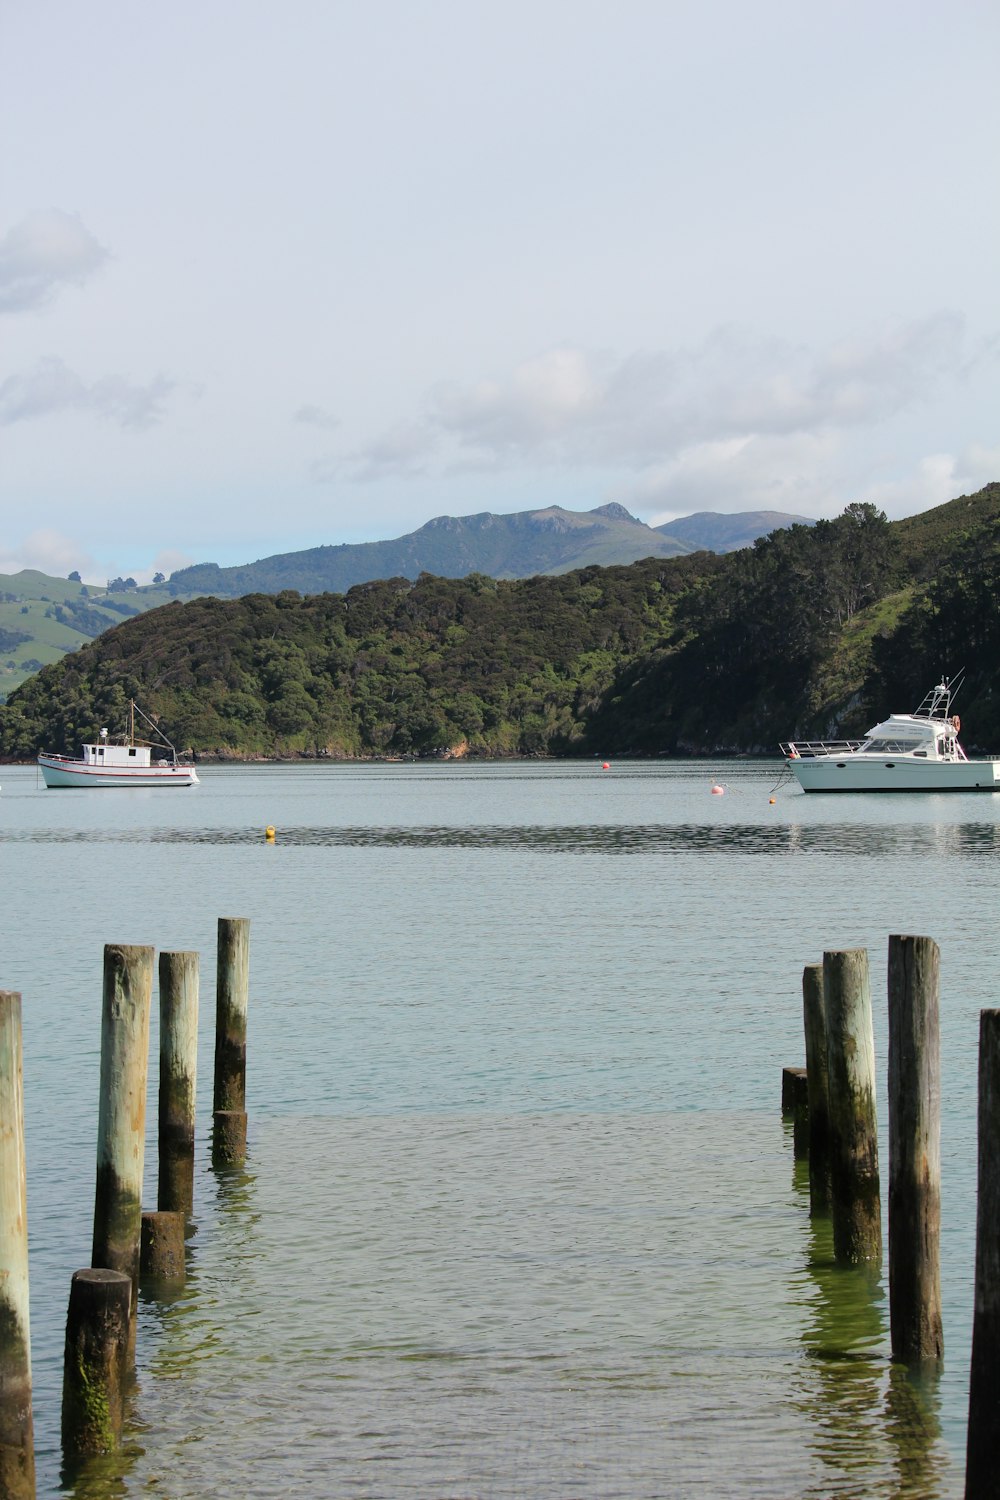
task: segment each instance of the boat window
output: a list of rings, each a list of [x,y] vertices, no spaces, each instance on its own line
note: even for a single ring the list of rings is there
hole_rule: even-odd
[[[129,751],[129,755],[133,757],[137,754],[136,749],[130,746]]]
[[[913,742],[897,739],[880,738],[867,741],[862,748],[866,751],[877,755],[916,753],[912,748]]]
[[[99,756],[104,756],[104,747],[102,746],[98,748],[97,752]]]

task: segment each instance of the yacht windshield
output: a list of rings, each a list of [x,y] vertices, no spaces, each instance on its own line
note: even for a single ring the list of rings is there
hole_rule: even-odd
[[[863,750],[878,754],[898,754],[907,753],[913,750],[918,742],[884,738],[872,738],[865,742]]]

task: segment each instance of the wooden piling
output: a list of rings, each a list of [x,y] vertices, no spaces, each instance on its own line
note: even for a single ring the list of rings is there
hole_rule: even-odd
[[[804,966],[802,979],[809,1127],[810,1212],[814,1214],[827,1211],[830,1203],[829,1089],[827,1027],[822,963]]]
[[[132,1293],[131,1277],[125,1272],[101,1267],[76,1271],[72,1279],[66,1331],[62,1413],[62,1440],[64,1455],[69,1458],[109,1453],[120,1447],[123,1419],[123,1391],[128,1372]]]
[[[216,1042],[215,1052],[213,1112],[246,1110],[246,1052],[249,981],[249,918],[220,918],[218,922]]]
[[[888,1056],[889,1112],[889,1170],[888,1229],[891,1345],[893,1358],[912,1365],[940,1361],[944,1355],[940,1281],[940,1129],[939,948],[927,937],[890,936],[888,950],[889,1051]]]
[[[996,1378],[1000,1362],[1000,1010],[994,1009],[980,1012],[978,1130],[978,1197],[973,1320],[965,1500],[985,1500],[996,1495],[1000,1463],[1000,1381]]]
[[[107,944],[104,954],[104,978],[97,1175],[92,1266],[123,1272],[132,1282],[129,1347],[133,1353],[138,1289],[149,1034],[153,965],[153,947]]]
[[[160,1212],[180,1212],[190,1217],[193,1205],[199,986],[199,955],[195,952],[162,952],[159,957],[159,992],[160,1014],[158,1127],[158,1184],[157,1207]]]
[[[6,1500],[32,1500],[36,1492],[35,1479],[30,1342],[25,1143],[23,1120],[23,1073],[21,1001],[20,993],[0,991],[0,1495]]]
[[[882,1250],[873,1027],[867,950],[857,949],[825,953],[823,962],[825,1006],[827,1019],[832,1221],[835,1259],[843,1264],[880,1264]]]
[[[158,1211],[142,1213],[141,1232],[140,1276],[143,1285],[168,1283],[176,1287],[182,1286],[186,1278],[185,1251],[185,1213],[177,1211]]]
[[[782,1071],[782,1114],[793,1119],[793,1153],[796,1158],[804,1158],[808,1153],[809,1124],[808,1101],[808,1091],[806,1069],[801,1067],[785,1067]]]
[[[213,1117],[213,1129],[212,1158],[214,1166],[239,1166],[244,1163],[246,1155],[247,1129],[247,1115],[245,1111],[216,1111]]]

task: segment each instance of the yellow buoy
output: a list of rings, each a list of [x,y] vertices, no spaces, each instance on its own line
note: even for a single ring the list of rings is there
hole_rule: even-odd
[[[265,831],[265,838],[267,842],[275,842],[275,828],[269,825]]]

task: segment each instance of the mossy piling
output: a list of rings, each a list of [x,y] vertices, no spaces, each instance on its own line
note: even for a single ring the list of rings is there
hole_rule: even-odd
[[[937,944],[928,937],[890,936],[888,950],[889,1053],[888,1058],[889,1146],[888,1232],[891,1341],[893,1358],[911,1365],[937,1363],[944,1357],[940,1278],[941,1187],[940,1176],[940,1114],[941,1108],[939,998],[940,955]]]
[[[249,918],[220,918],[218,922],[216,1006],[216,1031],[213,1102],[213,1162],[217,1165],[241,1165],[246,1155],[246,1069],[249,986]]]
[[[873,1027],[868,957],[864,949],[825,952],[823,962],[830,1116],[831,1201],[835,1258],[842,1264],[881,1264],[882,1242]]]
[[[827,1022],[822,963],[804,966],[802,978],[803,1015],[806,1063],[808,1115],[808,1146],[811,1213],[816,1214],[826,1210],[830,1203],[830,1118]]]
[[[134,1352],[139,1271],[149,1037],[154,948],[144,946],[106,945],[104,952],[104,975],[96,1195],[91,1266],[124,1272],[132,1283],[129,1349]]]
[[[62,1445],[65,1458],[77,1458],[114,1452],[121,1446],[124,1394],[130,1363],[133,1283],[128,1272],[100,1267],[77,1270],[72,1279],[66,1329],[62,1411]]]
[[[160,1014],[158,1124],[158,1182],[157,1205],[160,1212],[180,1212],[190,1217],[193,1207],[199,984],[199,955],[195,952],[162,952],[159,956],[159,1004]]]
[[[140,1280],[145,1288],[171,1287],[176,1288],[183,1286],[186,1276],[185,1253],[185,1235],[186,1215],[179,1211],[151,1211],[142,1213],[141,1229]]]

